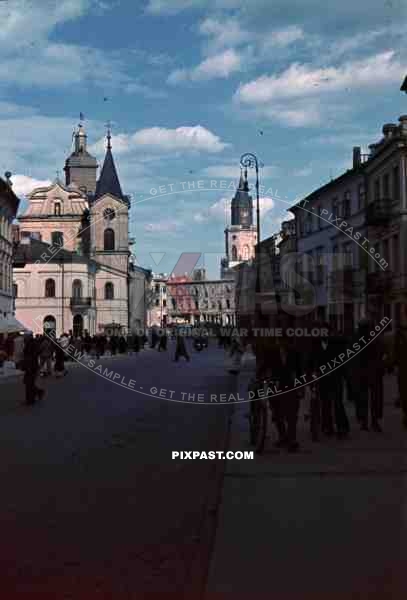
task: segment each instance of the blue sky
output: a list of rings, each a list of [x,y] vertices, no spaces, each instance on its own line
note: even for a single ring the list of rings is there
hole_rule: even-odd
[[[71,138],[80,112],[84,113],[89,142],[100,163],[103,158],[105,123],[110,119],[113,125],[113,150],[124,190],[132,196],[131,232],[136,240],[135,252],[140,265],[170,273],[182,252],[203,252],[210,276],[218,276],[220,258],[224,250],[224,228],[234,184],[238,182],[240,154],[254,151],[262,162],[262,237],[275,233],[286,209],[297,199],[350,167],[353,145],[365,147],[381,138],[381,126],[407,112],[407,97],[398,90],[407,69],[406,37],[407,7],[405,0],[372,0],[368,2],[313,0],[68,0],[6,0],[0,2],[0,50],[3,58],[0,67],[0,168],[12,171],[15,190],[22,195],[41,182],[55,178],[70,150]],[[214,179],[219,185],[210,191],[198,190],[198,180],[207,188]],[[150,253],[166,253],[159,265],[155,265]],[[152,189],[169,191],[173,193],[153,197]]]

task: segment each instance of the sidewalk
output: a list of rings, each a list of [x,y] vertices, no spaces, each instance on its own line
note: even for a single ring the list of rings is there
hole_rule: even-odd
[[[299,424],[300,454],[289,454],[271,447],[276,435],[272,430],[273,440],[267,439],[264,454],[247,461],[228,461],[226,468],[217,532],[207,584],[206,599],[256,600],[271,597],[276,600],[343,600],[350,598],[399,599],[407,597],[404,557],[407,551],[407,433],[402,429],[400,411],[394,407],[396,385],[395,376],[387,376],[385,383],[384,433],[360,432],[354,417],[354,406],[347,402],[346,409],[351,419],[352,437],[346,441],[328,440],[316,445],[310,441],[308,424],[303,421],[304,406]],[[239,404],[233,416],[230,446],[232,450],[249,450],[247,413],[250,404]],[[253,361],[251,367],[242,370],[239,383],[241,396],[247,397],[247,384],[253,372]]]

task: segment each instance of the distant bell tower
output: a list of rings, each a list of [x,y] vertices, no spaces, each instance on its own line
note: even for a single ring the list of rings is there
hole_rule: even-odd
[[[257,241],[257,234],[256,227],[253,223],[253,200],[249,193],[249,189],[247,177],[247,169],[245,172],[241,172],[238,188],[231,202],[231,225],[225,229],[225,257],[221,262],[221,277],[224,278],[230,276],[230,269],[238,265],[239,263],[253,259],[255,255],[255,248]]]
[[[74,149],[72,153],[66,160],[64,169],[66,182],[67,186],[73,183],[77,185],[79,189],[87,195],[95,193],[96,189],[97,170],[98,166],[96,158],[91,155],[87,150],[87,135],[81,122],[73,135],[74,143]]]

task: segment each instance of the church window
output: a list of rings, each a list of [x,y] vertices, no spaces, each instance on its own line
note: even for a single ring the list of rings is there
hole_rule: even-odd
[[[45,283],[45,297],[48,298],[54,298],[55,296],[55,280],[53,279],[47,279]]]
[[[226,305],[227,309],[230,309],[230,300],[228,299],[226,299]]]
[[[108,281],[105,285],[105,300],[113,300],[114,298],[114,288],[113,283],[109,282]]]
[[[103,213],[104,218],[109,221],[112,221],[115,217],[116,215],[114,209],[110,208],[106,208]]]
[[[74,280],[72,286],[72,297],[77,299],[82,298],[82,282],[79,280]]]
[[[232,248],[232,259],[233,261],[237,261],[237,250],[236,246],[233,245]]]
[[[245,245],[243,249],[243,259],[245,260],[249,260],[249,246],[247,245]]]
[[[61,214],[61,203],[59,202],[55,202],[54,205],[54,215],[56,216],[60,216]]]
[[[111,251],[115,249],[115,235],[113,229],[107,228],[109,229],[105,229],[104,234],[104,250],[107,251]]]

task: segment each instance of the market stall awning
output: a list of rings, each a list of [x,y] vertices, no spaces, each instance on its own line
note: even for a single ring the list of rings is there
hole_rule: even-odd
[[[26,327],[19,322],[14,316],[11,316],[6,318],[0,319],[0,333],[14,333],[25,332],[30,331]]]

